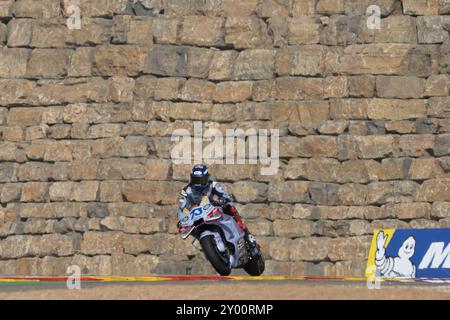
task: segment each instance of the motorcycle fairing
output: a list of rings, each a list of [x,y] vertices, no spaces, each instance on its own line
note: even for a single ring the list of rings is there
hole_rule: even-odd
[[[194,223],[202,218],[204,226],[215,226],[221,229],[225,238],[223,240],[221,233],[214,228],[203,230],[198,240],[208,235],[213,235],[216,241],[217,246],[220,252],[225,252],[227,247],[224,241],[232,244],[234,249],[234,253],[230,254],[230,265],[232,268],[236,268],[245,263],[246,257],[246,253],[244,237],[244,231],[241,229],[232,216],[223,213],[220,208],[220,218],[216,220],[208,220],[208,214],[213,212],[215,207],[210,203],[208,197],[204,196],[199,205],[193,207],[187,213],[184,209],[182,216],[179,216],[180,226],[180,230],[186,230],[182,234],[182,238],[185,239],[189,236],[196,227]]]

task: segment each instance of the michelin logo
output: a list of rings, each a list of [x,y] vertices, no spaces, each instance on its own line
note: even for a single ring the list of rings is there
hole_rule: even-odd
[[[445,268],[450,268],[450,243],[445,247],[445,242],[436,242],[431,244],[420,264],[418,269],[425,269],[432,268],[430,269]]]
[[[377,238],[377,250],[375,258],[375,263],[380,276],[391,278],[415,278],[416,274],[416,267],[410,259],[414,255],[416,240],[411,236],[407,238],[399,249],[397,257],[387,257],[385,253],[385,245],[388,237],[383,231],[379,231]]]
[[[442,277],[449,278],[450,272],[443,269],[450,269],[450,242],[447,240],[450,233],[441,232],[437,239],[435,236],[436,230],[397,230],[398,234],[395,239],[388,241],[389,235],[382,231],[375,234],[373,245],[374,249],[373,261],[377,276],[381,277],[390,278],[411,279],[425,277]]]

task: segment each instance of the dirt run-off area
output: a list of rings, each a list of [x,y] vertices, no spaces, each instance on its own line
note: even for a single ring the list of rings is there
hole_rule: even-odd
[[[291,300],[304,299],[308,300],[325,299],[412,299],[416,300],[433,299],[450,299],[450,284],[408,283],[382,283],[379,289],[368,289],[366,282],[345,281],[231,281],[169,281],[165,282],[82,283],[80,290],[70,290],[66,288],[65,283],[8,284],[0,284],[0,299],[88,299],[100,300],[104,299],[147,300],[235,300],[243,299],[248,300]]]

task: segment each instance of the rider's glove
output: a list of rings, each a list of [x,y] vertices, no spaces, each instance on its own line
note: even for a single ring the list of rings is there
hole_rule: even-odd
[[[230,202],[231,201],[225,198],[219,198],[218,203],[222,206],[223,206]]]

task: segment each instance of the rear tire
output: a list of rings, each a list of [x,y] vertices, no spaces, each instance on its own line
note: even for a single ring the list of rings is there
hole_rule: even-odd
[[[244,269],[250,276],[258,276],[262,275],[265,269],[265,262],[263,256],[260,254],[256,256],[249,258],[248,262]]]
[[[229,258],[222,253],[218,250],[214,236],[210,235],[204,237],[200,239],[200,243],[206,257],[212,265],[217,272],[222,276],[228,276],[231,272],[231,268],[229,265]]]

